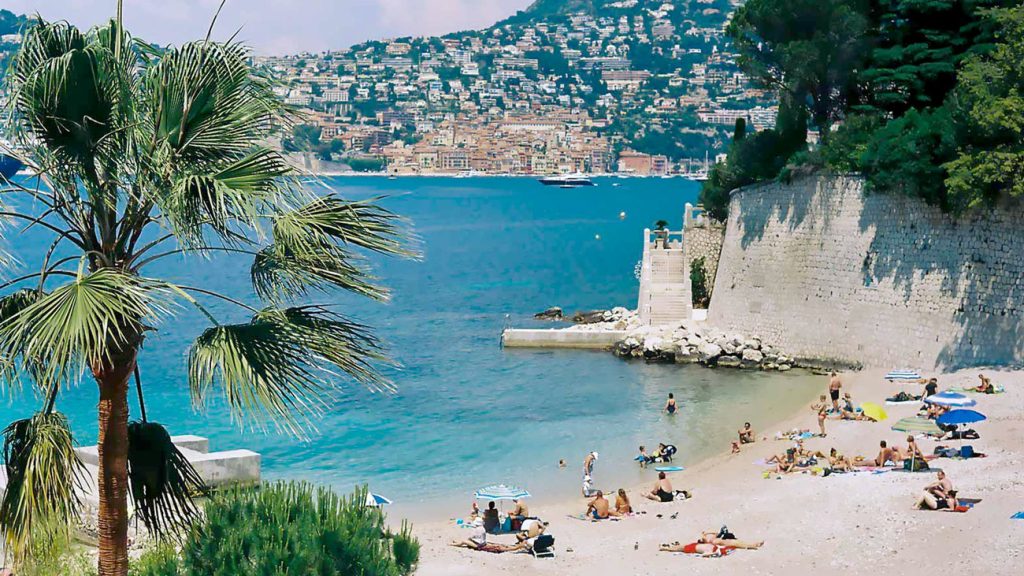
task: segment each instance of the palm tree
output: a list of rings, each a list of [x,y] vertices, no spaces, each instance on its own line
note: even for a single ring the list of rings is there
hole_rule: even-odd
[[[0,191],[0,214],[8,223],[52,232],[52,241],[36,272],[12,279],[0,287],[10,293],[0,299],[0,388],[32,387],[42,400],[40,412],[5,429],[4,456],[10,480],[0,508],[4,543],[18,563],[32,558],[34,541],[66,536],[78,512],[83,465],[76,456],[67,420],[55,409],[60,390],[88,373],[98,385],[98,483],[99,575],[126,575],[129,496],[146,526],[159,535],[172,533],[196,513],[191,497],[200,482],[161,426],[146,419],[138,361],[146,336],[182,306],[196,306],[211,323],[190,346],[187,371],[192,400],[199,406],[219,390],[234,416],[301,435],[328,402],[337,369],[367,386],[388,386],[376,368],[386,358],[370,330],[323,306],[299,305],[311,293],[339,289],[382,300],[387,296],[362,263],[366,252],[413,257],[399,218],[370,201],[348,202],[333,193],[316,195],[304,189],[298,175],[265,142],[273,129],[290,126],[292,115],[274,96],[269,82],[253,71],[245,46],[206,39],[162,50],[135,39],[123,29],[119,1],[116,19],[84,33],[65,22],[34,21],[7,75],[11,96],[10,131],[19,158],[39,175],[35,184],[7,182]],[[181,285],[146,275],[148,266],[164,258],[190,254],[205,257],[217,251],[252,256],[251,276],[259,307],[200,287]],[[249,321],[238,324],[223,323],[203,303],[213,297],[243,308]],[[128,397],[133,385],[140,401],[140,421],[129,423]]]

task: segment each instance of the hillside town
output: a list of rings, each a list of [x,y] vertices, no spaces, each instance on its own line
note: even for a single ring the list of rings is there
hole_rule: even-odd
[[[755,130],[773,127],[777,108],[769,92],[752,86],[739,70],[723,30],[738,0],[692,0],[682,1],[622,0],[589,12],[514,17],[485,30],[458,33],[439,38],[408,38],[369,42],[329,53],[255,57],[255,64],[280,81],[274,89],[289,104],[303,112],[303,125],[281,140],[285,149],[312,170],[385,170],[391,174],[499,174],[622,173],[640,175],[706,175],[709,161],[722,151],[738,118]]]

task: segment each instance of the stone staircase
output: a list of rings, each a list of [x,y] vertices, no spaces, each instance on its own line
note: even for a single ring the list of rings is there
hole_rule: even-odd
[[[639,305],[641,321],[648,325],[654,326],[677,325],[683,321],[691,319],[693,313],[690,280],[685,261],[685,252],[681,241],[668,243],[667,248],[649,240],[645,233],[645,246],[642,266]]]

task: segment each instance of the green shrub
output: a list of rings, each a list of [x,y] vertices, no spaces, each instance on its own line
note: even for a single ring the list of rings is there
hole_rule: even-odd
[[[148,549],[137,559],[131,562],[129,570],[129,576],[182,576],[179,558],[174,548],[166,544],[159,544]]]
[[[705,309],[709,304],[711,295],[711,291],[704,256],[693,260],[690,266],[690,272],[692,303],[695,308]]]
[[[857,172],[863,170],[863,158],[876,133],[883,123],[885,119],[873,114],[857,114],[849,117],[843,123],[820,148],[820,157],[825,166],[837,172]]]
[[[393,547],[389,541],[380,509],[365,506],[366,490],[358,490],[351,497],[340,497],[330,490],[295,482],[267,484],[257,488],[227,490],[211,499],[205,509],[205,520],[191,530],[182,549],[181,576],[213,576],[298,574],[305,576],[401,576],[408,573],[418,559],[419,545],[405,524]],[[168,576],[154,573],[146,576]]]
[[[892,120],[875,132],[862,156],[862,165],[870,190],[921,197],[928,203],[949,209],[945,180],[947,173],[943,165],[955,157],[957,146],[954,122],[946,106],[937,109],[925,111],[910,110],[903,116]]]

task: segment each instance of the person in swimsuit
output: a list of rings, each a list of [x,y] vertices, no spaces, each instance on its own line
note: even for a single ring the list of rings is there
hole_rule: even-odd
[[[617,492],[616,499],[615,510],[609,513],[616,516],[623,516],[633,512],[627,493],[624,489],[620,488]]]
[[[743,428],[738,431],[739,442],[743,444],[755,442],[755,432],[753,431],[749,422],[745,422]]]
[[[974,388],[968,389],[978,392],[989,394],[991,394],[995,392],[994,386],[992,384],[990,379],[983,374],[978,374],[981,384]]]
[[[668,399],[664,408],[665,411],[670,415],[675,413],[677,409],[676,401],[673,393],[668,393]]]
[[[713,544],[696,542],[683,545],[678,543],[672,544],[662,544],[658,551],[667,552],[681,552],[687,554],[699,555],[703,557],[716,557],[726,555],[734,549],[730,547],[723,547]]]
[[[840,390],[842,386],[842,383],[836,372],[832,372],[830,376],[829,388],[829,392],[831,399],[833,411],[839,412],[839,404]]]
[[[925,386],[924,399],[937,393],[937,386],[938,386],[936,378],[931,378]]]
[[[602,491],[598,490],[596,493],[596,497],[589,503],[585,515],[590,517],[594,520],[598,520],[607,519],[610,515],[610,506],[608,500],[604,496]]]
[[[659,472],[658,480],[650,492],[644,495],[648,499],[660,502],[670,502],[674,500],[675,496],[675,491],[665,472]]]
[[[853,465],[847,458],[838,452],[836,448],[832,447],[830,451],[830,454],[828,458],[830,465],[833,471],[849,472],[853,471]]]
[[[583,476],[591,476],[592,474],[595,462],[598,460],[598,453],[595,451],[591,451],[585,458],[583,465]]]
[[[470,524],[471,532],[468,538],[463,540],[455,540],[450,543],[451,546],[468,548],[473,549],[479,549],[487,544],[486,537],[487,533],[484,527],[484,523],[481,518],[477,518]]]
[[[885,466],[887,462],[891,462],[895,463],[902,460],[898,451],[892,448],[888,448],[886,440],[882,440],[880,443],[880,451],[873,462],[874,466],[880,467]]]
[[[763,547],[764,541],[749,542],[732,539],[723,539],[719,537],[719,532],[709,530],[705,530],[698,539],[698,543],[712,544],[723,547],[727,547],[741,549],[755,550]]]

